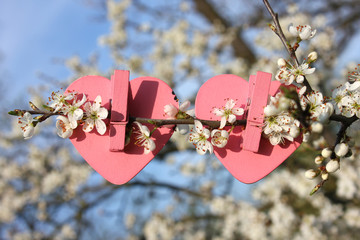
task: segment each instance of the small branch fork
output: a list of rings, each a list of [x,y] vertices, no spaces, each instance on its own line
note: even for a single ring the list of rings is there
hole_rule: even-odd
[[[275,26],[269,25],[274,32],[280,39],[287,51],[290,57],[293,61],[296,67],[299,67],[299,62],[295,53],[298,46],[298,44],[293,47],[290,43],[285,36],[279,23],[278,14],[274,12],[268,0],[263,0],[265,6],[272,17]],[[334,149],[337,144],[341,143],[346,135],[346,131],[349,126],[354,122],[359,119],[356,115],[349,118],[342,115],[338,115],[334,113],[330,116],[329,120],[339,122],[341,123],[341,127],[336,136],[337,136],[334,144],[333,151],[330,158],[335,159],[336,155]],[[305,95],[310,95],[313,91],[311,86],[304,75],[304,81],[303,83],[306,88]],[[311,195],[320,189],[327,180],[323,180],[318,184],[316,185],[310,194]],[[306,121],[304,126],[304,121],[300,121],[305,128],[308,125]],[[299,113],[307,114],[306,110]]]
[[[274,12],[268,0],[263,0],[265,6],[272,17],[273,21],[275,25],[275,29],[272,29],[275,33],[280,39],[286,49],[288,53],[291,58],[295,63],[297,67],[299,66],[299,62],[296,55],[295,50],[290,44],[286,37],[285,36],[279,22],[278,15],[278,14]],[[334,114],[330,117],[330,120],[340,122],[344,125],[345,125],[345,129],[338,133],[343,133],[342,136],[344,135],[347,127],[348,127],[354,122],[359,119],[355,116],[350,118],[340,115]],[[305,77],[303,82],[306,87],[306,94],[312,93],[313,89]]]

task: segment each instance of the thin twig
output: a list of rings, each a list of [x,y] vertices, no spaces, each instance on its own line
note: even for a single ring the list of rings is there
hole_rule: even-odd
[[[290,44],[288,40],[286,38],[279,23],[278,14],[274,12],[271,6],[268,1],[269,0],[263,0],[264,3],[267,9],[272,17],[273,21],[275,25],[275,29],[273,29],[275,33],[276,34],[277,34],[287,51],[290,56],[290,57],[294,62],[296,67],[299,67],[299,62],[296,55],[295,50]],[[310,94],[313,90],[311,86],[307,80],[305,76],[304,77],[304,81],[303,83],[305,87],[306,85],[306,94]]]
[[[197,120],[201,122],[204,125],[208,126],[212,128],[219,128],[220,126],[220,121],[210,120],[204,120],[195,118],[183,119],[155,119],[136,117],[130,116],[129,118],[129,122],[133,122],[136,121],[143,124],[148,123],[153,124],[157,126],[171,125],[182,124],[187,124],[191,125],[194,124],[194,121]],[[18,112],[24,112],[22,113],[28,112],[33,115],[44,115],[37,121],[41,122],[47,119],[48,117],[58,115],[65,115],[61,112],[50,112],[38,110],[24,110],[16,109],[13,111]],[[227,126],[233,126],[231,125],[240,126],[246,125],[247,120],[245,119],[241,119],[243,120],[237,120],[232,124],[227,124]],[[110,115],[109,114],[108,119],[110,119]]]

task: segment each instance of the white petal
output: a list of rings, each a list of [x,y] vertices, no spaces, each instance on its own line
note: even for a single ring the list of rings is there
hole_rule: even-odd
[[[233,123],[236,121],[236,116],[234,114],[230,114],[228,118],[228,122],[232,124]]]
[[[148,146],[150,151],[154,151],[156,147],[156,146],[155,142],[151,139],[146,140],[148,141]]]
[[[108,115],[108,110],[105,108],[101,107],[97,113],[98,117],[98,118],[102,119],[106,119]]]
[[[196,150],[198,154],[203,155],[206,153],[207,149],[204,142],[203,141],[199,141],[201,142],[198,142],[196,146]]]
[[[300,90],[299,92],[299,96],[305,95],[303,94],[305,93],[307,88],[305,87],[307,86],[303,86]]]
[[[84,124],[83,127],[83,131],[85,132],[89,132],[93,130],[94,126],[94,121],[91,119],[86,119]]]
[[[103,135],[106,131],[106,125],[102,120],[98,119],[95,122],[95,124],[97,131],[100,135]]]
[[[166,115],[170,118],[175,119],[176,114],[177,116],[178,110],[173,104],[169,104],[164,106],[164,111]]]
[[[29,125],[29,126],[26,127],[24,132],[23,135],[25,139],[27,139],[31,138],[34,134],[34,129],[35,129],[34,127]]]
[[[55,119],[63,121],[63,122],[66,124],[64,125],[69,124],[69,122],[68,118],[67,118],[64,116],[59,116]]]
[[[188,101],[183,102],[180,106],[180,108],[179,106],[180,111],[184,112],[189,108],[191,103],[189,102],[191,101],[186,100]]]
[[[150,132],[149,128],[145,125],[141,125],[141,131],[145,136],[150,137]]]
[[[221,118],[220,128],[219,126],[220,130],[221,129],[225,127],[226,123],[226,117],[225,116]]]
[[[68,116],[69,120],[68,118],[68,123],[66,123],[64,122],[65,125],[70,125],[70,128],[74,129],[77,128],[78,124],[77,125],[77,120],[74,116],[73,114],[69,114]]]
[[[193,117],[195,117],[195,109],[189,109],[191,110],[187,110],[186,113],[187,114]]]
[[[294,27],[292,23],[291,23],[288,28],[288,30],[290,33],[291,34],[294,36],[298,36],[298,33],[296,27]]]
[[[271,136],[270,137],[270,143],[273,145],[278,145],[280,143],[281,139],[281,138],[280,134],[275,134]]]
[[[242,108],[233,108],[232,111],[234,114],[240,116],[244,114],[244,109]]]
[[[213,152],[213,145],[208,141],[205,142],[205,147],[209,152],[211,155]]]
[[[210,131],[209,130],[205,128],[204,130],[203,128],[203,134],[206,139],[208,139],[210,136]]]
[[[214,113],[212,114],[215,114],[217,116],[223,116],[224,114],[224,110],[216,108],[214,108],[212,112]]]
[[[29,112],[25,112],[24,116],[22,117],[23,121],[26,121],[24,122],[28,123],[32,122],[33,119],[31,114]]]
[[[303,70],[303,73],[307,75],[307,74],[311,74],[315,72],[316,68],[310,68]]]
[[[356,81],[350,85],[349,90],[351,91],[355,91],[359,89],[360,87],[360,81]]]
[[[98,111],[100,109],[102,100],[100,95],[98,95],[95,99],[93,105],[93,110]]]
[[[214,136],[219,134],[220,130],[216,129],[215,129],[211,131],[211,136],[213,139]]]
[[[87,98],[85,94],[82,94],[82,99],[79,101],[75,103],[75,106],[79,107],[85,103],[87,99]]]
[[[304,76],[300,75],[296,77],[296,82],[299,83],[303,83],[304,79]]]
[[[200,135],[203,131],[203,126],[201,122],[197,120],[195,120],[194,123],[195,128],[196,132],[200,133]]]
[[[81,109],[76,109],[73,114],[73,116],[75,120],[78,120],[82,119],[83,115],[83,110]]]
[[[88,113],[92,112],[91,111],[91,103],[90,102],[86,102],[84,106],[84,110]]]
[[[233,109],[236,103],[237,102],[232,99],[231,99],[227,101],[225,105],[225,109]]]

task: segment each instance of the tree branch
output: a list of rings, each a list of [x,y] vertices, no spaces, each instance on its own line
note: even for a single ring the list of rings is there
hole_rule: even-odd
[[[224,27],[223,34],[228,29],[231,27],[230,23],[224,18],[220,15],[216,9],[209,1],[205,0],[194,0],[195,5],[198,12],[204,16],[208,21],[214,25],[219,23]],[[231,44],[234,51],[234,53],[236,57],[245,59],[249,64],[253,64],[256,60],[256,56],[255,55],[251,49],[247,44],[241,37],[241,33],[240,30],[237,30],[235,37]]]

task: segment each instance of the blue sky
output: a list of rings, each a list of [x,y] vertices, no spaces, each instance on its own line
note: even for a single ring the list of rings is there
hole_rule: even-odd
[[[109,24],[105,21],[96,21],[95,17],[99,16],[101,12],[89,7],[85,7],[84,1],[78,0],[45,1],[35,0],[30,1],[10,0],[0,0],[0,51],[4,57],[1,68],[7,72],[5,86],[14,96],[25,93],[28,86],[40,84],[41,82],[37,76],[37,73],[42,72],[58,78],[66,78],[69,73],[65,68],[58,64],[54,64],[54,58],[66,59],[74,55],[78,55],[85,58],[95,51],[102,51],[103,49],[97,45],[97,37],[109,31]]]

